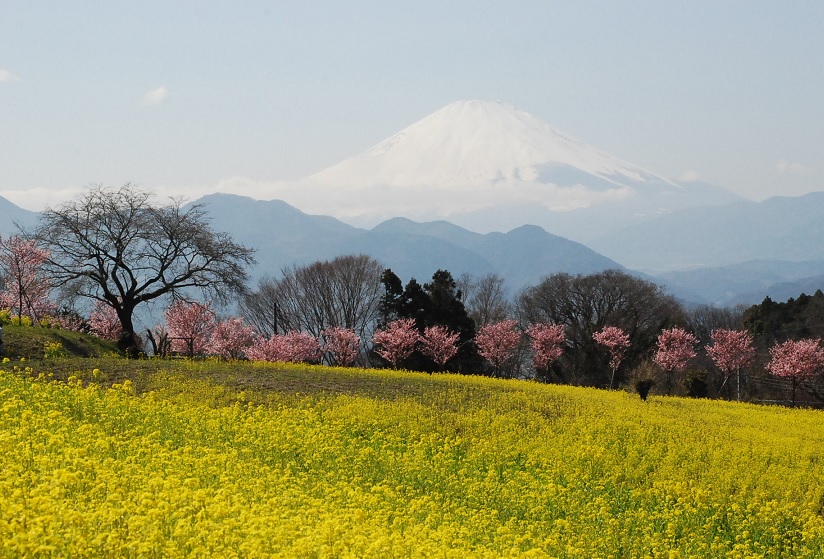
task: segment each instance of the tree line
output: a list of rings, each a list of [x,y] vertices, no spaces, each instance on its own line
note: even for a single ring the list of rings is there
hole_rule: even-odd
[[[42,213],[37,229],[0,240],[0,272],[4,281],[0,303],[20,320],[49,321],[115,338],[125,354],[155,353],[214,354],[224,357],[401,367],[419,371],[493,375],[599,387],[636,386],[640,394],[654,385],[659,392],[753,400],[781,399],[791,389],[793,403],[799,388],[810,397],[824,399],[820,375],[824,363],[819,339],[824,329],[824,296],[820,292],[783,303],[765,302],[747,309],[686,308],[656,284],[616,269],[588,275],[555,274],[512,295],[499,275],[454,277],[446,270],[438,270],[423,285],[412,277],[406,282],[370,256],[353,255],[282,269],[278,277],[264,277],[252,291],[247,288],[249,267],[254,263],[253,251],[212,228],[201,206],[183,207],[180,201],[158,206],[145,191],[128,184],[118,189],[93,187],[73,201]],[[165,324],[140,334],[134,324],[135,308],[156,301],[166,301]],[[234,297],[239,301],[238,316],[221,318],[216,311]],[[86,313],[78,311],[77,301],[94,301]]]

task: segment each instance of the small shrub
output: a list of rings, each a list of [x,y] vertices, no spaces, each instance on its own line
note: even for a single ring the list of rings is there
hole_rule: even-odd
[[[689,397],[698,398],[702,398],[706,397],[708,393],[707,376],[706,371],[692,369],[687,371],[683,383]]]
[[[44,357],[47,359],[54,359],[62,357],[64,356],[62,343],[58,342],[44,342]]]
[[[44,328],[52,328],[57,329],[61,328],[61,324],[58,318],[53,316],[47,315],[43,317],[39,320],[40,326]]]
[[[10,318],[9,323],[13,325],[22,326],[32,326],[32,319],[28,316],[14,316]]]
[[[654,362],[650,360],[646,360],[633,370],[630,379],[631,384],[642,399],[646,401],[652,387],[656,384],[655,380],[658,373],[659,369]]]
[[[636,392],[637,392],[643,401],[646,401],[649,393],[651,389],[655,383],[653,379],[647,378],[636,380],[635,385]]]

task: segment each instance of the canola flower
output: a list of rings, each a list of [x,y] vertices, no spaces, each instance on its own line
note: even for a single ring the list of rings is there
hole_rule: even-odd
[[[824,419],[820,412],[658,397],[645,404],[629,394],[481,378],[347,369],[370,380],[415,386],[392,399],[317,392],[305,395],[269,394],[267,404],[252,403],[256,396],[177,373],[161,373],[151,380],[154,391],[138,395],[129,381],[105,389],[73,379],[66,383],[31,378],[31,371],[0,371],[0,557],[603,557],[824,557]],[[257,368],[276,385],[281,367]]]

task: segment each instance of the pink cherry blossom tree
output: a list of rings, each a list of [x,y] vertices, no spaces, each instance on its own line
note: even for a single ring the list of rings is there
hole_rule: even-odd
[[[339,327],[335,327],[322,330],[323,344],[323,350],[328,357],[330,364],[344,367],[351,366],[356,360],[360,352],[360,339],[353,329]]]
[[[321,357],[321,348],[318,339],[310,333],[304,332],[291,331],[281,335],[284,347],[285,345],[286,361],[297,363],[302,362],[317,362]]]
[[[563,345],[566,340],[566,334],[564,325],[560,324],[550,324],[538,323],[529,325],[526,331],[530,341],[533,365],[536,370],[547,370],[554,361],[562,356],[564,349]]]
[[[610,360],[609,364],[612,373],[610,384],[610,389],[613,389],[616,372],[622,362],[626,351],[631,345],[629,335],[620,328],[613,326],[605,326],[599,331],[593,334],[594,341],[606,347],[610,355]]]
[[[486,324],[480,328],[475,338],[479,353],[483,357],[491,364],[496,375],[500,374],[505,363],[513,357],[521,339],[521,333],[518,328],[516,320],[505,320],[498,322]]]
[[[695,346],[698,340],[694,335],[681,328],[676,327],[662,331],[657,340],[657,349],[654,355],[654,361],[665,371],[667,386],[667,395],[671,394],[671,380],[674,372],[680,372],[684,370],[689,360],[696,355]]]
[[[277,335],[268,338],[258,335],[254,339],[251,345],[245,351],[247,358],[252,361],[267,361],[269,362],[286,361],[285,354],[282,348],[281,340],[281,336]]]
[[[425,327],[424,333],[420,340],[421,342],[421,352],[425,355],[430,358],[442,369],[447,361],[456,355],[458,351],[458,342],[460,334],[449,330],[446,326],[440,325]]]
[[[740,383],[740,370],[751,363],[756,353],[751,335],[745,331],[725,329],[714,329],[711,333],[712,343],[706,346],[707,353],[725,376],[720,391],[724,389],[733,373],[737,375],[737,400],[741,400]]]
[[[777,377],[788,379],[792,382],[792,405],[795,406],[797,385],[801,382],[811,380],[824,369],[824,350],[819,339],[803,339],[801,340],[790,340],[777,345],[771,348],[770,353],[771,359],[767,365],[767,370]]]
[[[34,241],[16,235],[6,238],[0,237],[0,275],[5,281],[6,288],[0,297],[0,304],[17,310],[17,316],[21,318],[25,315],[29,316],[33,322],[37,322],[40,316],[53,310],[49,300],[50,286],[42,270],[44,264],[49,256],[49,251],[39,248]]]
[[[88,323],[92,333],[100,338],[111,340],[118,340],[122,329],[121,323],[114,308],[98,300],[93,309],[89,315]]]
[[[246,349],[251,346],[254,340],[254,331],[252,327],[245,324],[243,318],[236,317],[232,317],[222,321],[216,322],[212,330],[207,349],[208,354],[217,355],[226,360],[239,359],[243,357]]]
[[[172,351],[186,354],[190,357],[207,352],[208,346],[215,323],[215,316],[209,305],[195,302],[189,303],[182,301],[176,301],[166,310],[166,322]]]
[[[252,345],[244,351],[250,360],[257,361],[284,362],[310,362],[317,361],[321,356],[320,344],[316,338],[310,334],[302,332],[292,331],[285,334],[273,336],[267,339],[262,337],[256,338]]]
[[[413,352],[420,338],[414,319],[407,318],[391,321],[384,329],[376,331],[372,338],[374,349],[377,354],[391,364],[393,368],[397,369],[398,365]]]

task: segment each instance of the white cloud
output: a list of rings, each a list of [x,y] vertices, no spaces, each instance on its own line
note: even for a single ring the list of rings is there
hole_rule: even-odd
[[[680,175],[677,179],[681,182],[696,182],[701,180],[702,178],[701,174],[695,170],[688,170]]]
[[[791,162],[781,158],[776,165],[776,170],[780,173],[784,173],[801,176],[809,175],[815,173],[815,168],[811,166],[796,162]]]
[[[155,88],[148,91],[144,94],[143,99],[145,104],[154,106],[160,104],[167,98],[168,94],[168,90],[164,85],[159,87]]]
[[[0,69],[0,83],[9,83],[19,81],[19,78],[11,73],[10,71],[4,69]]]

